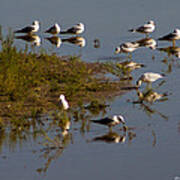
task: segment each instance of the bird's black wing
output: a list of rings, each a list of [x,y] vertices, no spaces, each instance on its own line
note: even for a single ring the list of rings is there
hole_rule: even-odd
[[[34,27],[30,26],[23,28],[19,30],[15,31],[15,33],[29,33],[33,31],[34,29]]]
[[[169,34],[158,39],[159,40],[173,40],[174,39],[176,35],[172,33],[170,34]]]
[[[46,29],[45,33],[49,33],[53,31],[55,27],[56,26],[54,26],[50,27],[47,31]]]
[[[112,122],[114,121],[108,117],[107,117],[105,118],[104,118],[100,120],[91,120],[92,122],[100,124],[107,125]]]

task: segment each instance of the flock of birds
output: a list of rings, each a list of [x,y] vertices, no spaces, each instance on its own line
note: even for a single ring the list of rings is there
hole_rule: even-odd
[[[59,48],[61,46],[62,42],[67,42],[78,45],[79,47],[83,47],[86,45],[86,41],[83,37],[79,36],[78,36],[62,39],[56,35],[60,34],[79,35],[83,33],[85,29],[85,27],[83,23],[79,23],[66,30],[62,31],[61,30],[60,26],[56,23],[55,24],[46,30],[45,31],[44,33],[48,33],[52,35],[52,37],[49,37],[45,38],[57,47]],[[40,25],[39,21],[35,20],[32,24],[18,30],[14,31],[15,34],[20,33],[26,35],[19,36],[15,36],[16,39],[21,39],[26,41],[31,42],[36,46],[40,46],[41,44],[41,38],[37,35],[36,34],[39,30],[40,29]]]
[[[128,31],[133,32],[141,33],[146,35],[146,38],[133,42],[126,42],[115,48],[115,53],[127,53],[127,54],[131,53],[141,46],[145,46],[150,48],[152,49],[156,49],[157,47],[156,41],[151,38],[148,37],[150,33],[154,32],[155,28],[155,24],[154,21],[150,20],[145,24],[139,27],[132,29]],[[57,23],[45,31],[45,33],[49,33],[53,35],[53,37],[56,37],[56,35],[61,34],[67,34],[78,35],[84,32],[85,28],[85,27],[83,23],[79,23],[68,29],[62,32],[60,27]],[[107,126],[111,129],[114,126],[120,124],[120,123],[125,124],[124,116],[120,115],[114,115],[111,117],[107,117],[97,120],[91,120],[92,122]],[[138,89],[140,87],[142,83],[147,83],[148,85],[154,82],[159,79],[163,78],[165,74],[161,74],[152,72],[146,72],[140,76],[136,82],[136,85]],[[40,26],[38,21],[34,21],[31,25],[16,31],[13,32],[16,33],[24,33],[28,35],[29,36],[31,36],[39,30]],[[173,46],[175,49],[175,41],[180,39],[180,29],[175,29],[174,31],[166,35],[159,38],[158,40],[161,41],[171,41],[173,44],[172,48]],[[69,109],[69,104],[64,95],[62,93],[59,98],[65,111]],[[64,129],[68,131],[70,127],[70,123],[69,122],[66,128]],[[130,61],[132,67],[138,65]],[[139,92],[139,97],[143,98],[143,94]],[[76,37],[72,37],[71,41],[75,40]]]

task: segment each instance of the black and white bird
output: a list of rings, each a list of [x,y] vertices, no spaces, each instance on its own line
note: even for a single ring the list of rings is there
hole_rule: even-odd
[[[13,32],[16,33],[21,33],[32,34],[38,32],[39,28],[40,28],[39,21],[35,20],[37,21],[33,21],[32,25],[30,25],[19,30]]]
[[[173,46],[175,46],[175,41],[180,39],[180,29],[175,29],[173,32],[168,34],[164,36],[159,38],[158,40],[161,41],[172,41],[173,42]]]
[[[111,117],[106,117],[102,119],[98,120],[90,120],[94,123],[95,123],[107,126],[110,128],[110,131],[112,127],[121,123],[125,124],[125,121],[123,116],[121,115],[114,115]]]
[[[45,33],[49,33],[50,34],[55,35],[59,34],[61,30],[60,26],[56,23],[54,25],[45,31]]]
[[[83,33],[85,29],[85,27],[83,23],[79,23],[70,28],[65,31],[61,31],[60,34],[70,34],[77,35]]]
[[[148,35],[148,34],[153,32],[155,29],[155,25],[154,21],[151,20],[149,21],[145,24],[139,27],[132,29],[129,30],[129,32],[136,32],[146,34],[147,37]]]
[[[78,36],[69,38],[65,39],[62,39],[62,42],[66,42],[76,45],[80,47],[84,47],[86,45],[86,41],[85,38]]]
[[[69,105],[68,102],[63,94],[62,93],[59,97],[59,99],[62,104],[64,110],[68,110],[69,109]]]
[[[115,50],[115,54],[122,53],[127,53],[125,54],[131,53],[136,50],[139,46],[139,44],[135,42],[128,42],[121,44],[121,45],[116,47]]]
[[[159,79],[164,77],[166,75],[157,73],[149,72],[147,72],[142,75],[140,77],[137,81],[136,83],[138,87],[140,87],[142,83],[142,82],[150,84],[151,83]]]

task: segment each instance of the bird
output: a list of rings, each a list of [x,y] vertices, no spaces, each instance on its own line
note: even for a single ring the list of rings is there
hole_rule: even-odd
[[[175,46],[175,41],[180,39],[180,29],[174,29],[174,31],[173,32],[168,34],[164,36],[159,38],[158,40],[161,41],[172,41],[173,42],[173,46]]]
[[[41,39],[38,35],[34,34],[29,35],[31,34],[26,34],[28,35],[19,36],[15,36],[15,39],[21,39],[27,42],[29,42],[33,45],[36,46],[40,46],[41,44]]]
[[[142,74],[139,79],[138,79],[136,83],[138,87],[140,87],[142,83],[142,82],[150,84],[151,83],[159,79],[164,77],[166,75],[157,73],[149,72],[145,72],[147,73]]]
[[[149,21],[145,24],[141,26],[134,29],[130,29],[129,32],[136,32],[146,34],[147,37],[148,35],[148,34],[153,32],[155,29],[155,22],[151,20]]]
[[[61,38],[56,36],[54,36],[45,38],[46,39],[52,44],[56,46],[58,48],[61,46],[62,42]]]
[[[68,110],[69,109],[69,105],[68,102],[63,94],[62,93],[59,97],[59,99],[62,104],[64,110]]]
[[[73,34],[77,35],[83,33],[85,29],[85,27],[83,23],[79,23],[70,28],[65,31],[60,32],[60,34],[72,34],[75,35]]]
[[[121,45],[116,47],[115,50],[115,54],[122,53],[128,53],[126,54],[131,53],[136,50],[139,46],[139,44],[134,42],[128,42],[121,44]]]
[[[80,47],[84,47],[86,45],[86,41],[85,38],[78,36],[69,38],[65,39],[62,39],[62,42],[66,42],[76,45]]]
[[[53,35],[55,35],[59,34],[61,29],[59,25],[56,23],[55,24],[45,31],[45,33],[49,33]]]
[[[144,47],[149,48],[153,50],[157,48],[157,44],[156,40],[155,40],[151,38],[145,38],[135,41],[135,43],[138,43],[140,47]]]
[[[123,116],[121,115],[114,115],[111,117],[106,117],[99,120],[89,120],[92,121],[94,123],[100,124],[103,125],[108,126],[111,131],[111,129],[112,127],[121,123],[124,124],[125,124],[125,121]]]
[[[36,32],[38,32],[39,28],[40,28],[39,21],[35,20],[36,21],[33,21],[32,25],[27,26],[19,30],[14,31],[14,33],[21,33],[32,34]]]

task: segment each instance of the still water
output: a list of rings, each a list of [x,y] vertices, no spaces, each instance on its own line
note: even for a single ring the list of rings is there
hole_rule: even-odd
[[[149,71],[166,73],[165,83],[157,88],[157,92],[168,94],[168,101],[156,102],[145,107],[130,102],[137,100],[137,94],[133,91],[127,93],[122,96],[118,96],[109,102],[110,106],[107,110],[107,115],[122,113],[130,129],[125,134],[120,127],[122,126],[116,126],[113,130],[116,134],[122,137],[122,142],[118,143],[109,143],[102,141],[93,141],[94,138],[102,136],[108,133],[108,129],[95,124],[90,124],[90,130],[84,133],[79,130],[81,125],[72,121],[72,127],[70,133],[67,137],[66,141],[62,143],[63,148],[47,150],[43,149],[41,137],[34,138],[30,133],[27,139],[22,142],[17,142],[14,144],[9,144],[8,137],[2,148],[0,156],[1,161],[0,168],[0,175],[1,179],[6,180],[15,179],[13,180],[60,179],[117,179],[130,180],[128,179],[140,180],[138,179],[155,180],[171,180],[180,175],[180,159],[179,155],[180,147],[180,113],[179,109],[180,103],[180,80],[178,77],[180,72],[179,59],[175,57],[168,58],[167,54],[158,51],[145,48],[141,48],[133,53],[132,58],[134,61],[145,64],[146,67],[132,72],[133,84],[141,74]],[[128,41],[134,41],[143,38],[145,35],[137,34],[131,34],[127,30],[142,24],[151,19],[156,22],[157,28],[151,36],[155,39],[170,32],[175,28],[180,28],[179,13],[180,1],[156,0],[147,1],[133,0],[110,0],[112,1],[101,0],[95,1],[49,0],[44,1],[36,0],[16,0],[12,1],[8,0],[1,0],[0,15],[0,22],[3,28],[3,32],[6,33],[9,27],[16,29],[25,25],[29,24],[34,20],[39,20],[41,23],[41,30],[38,34],[42,39],[42,47],[55,52],[59,55],[81,55],[84,61],[110,61],[114,58],[124,59],[127,57],[122,54],[116,56],[113,52],[115,47],[121,43]],[[82,35],[86,40],[86,46],[82,49],[71,44],[65,43],[59,48],[55,47],[43,38],[49,36],[42,33],[55,22],[59,23],[63,30],[79,22],[83,22],[86,26],[86,32]],[[18,48],[24,48],[25,42],[18,40],[14,40]],[[100,48],[95,49],[93,46],[93,41],[98,38],[100,41]],[[159,42],[158,47],[167,47],[171,43]],[[54,128],[50,133],[52,137],[58,135]],[[161,62],[165,58],[169,60],[165,63]],[[152,85],[158,87],[158,82]],[[180,46],[180,42],[176,43]]]

